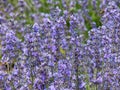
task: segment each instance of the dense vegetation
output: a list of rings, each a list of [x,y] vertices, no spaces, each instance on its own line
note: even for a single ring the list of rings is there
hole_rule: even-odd
[[[119,90],[120,88],[120,7],[120,0],[0,0],[0,90]]]

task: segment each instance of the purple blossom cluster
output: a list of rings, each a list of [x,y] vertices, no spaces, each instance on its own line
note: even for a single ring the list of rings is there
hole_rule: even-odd
[[[113,2],[109,2],[107,7],[104,9],[104,13],[101,20],[103,25],[101,27],[92,29],[89,33],[90,38],[88,39],[87,44],[85,47],[87,51],[87,57],[89,57],[89,61],[88,59],[89,64],[87,65],[90,65],[88,69],[89,73],[89,75],[91,79],[90,81],[92,82],[102,89],[109,90],[111,89],[112,90],[116,89],[117,90],[120,88],[119,77],[120,74],[119,69],[119,34],[119,19],[118,19],[120,11],[118,6],[112,1]]]
[[[7,0],[1,0],[0,3],[1,3],[0,8],[2,8],[4,12],[0,12],[0,90],[119,90],[120,88],[120,43],[119,45],[120,37],[120,18],[119,20],[120,15],[119,0],[99,0],[100,6],[96,0],[88,0],[79,1],[70,0],[72,1],[66,0],[60,0],[56,1],[52,0],[46,0],[46,2],[37,0],[30,1],[34,7],[26,1],[22,0],[18,0],[17,4],[14,8],[14,3],[12,4]],[[44,7],[43,4],[48,5],[50,12],[48,13],[43,12],[39,13],[39,10]],[[95,18],[94,15],[95,13],[98,18],[100,16],[101,25],[97,27],[98,23]],[[94,13],[92,17],[90,12],[89,5],[93,6]],[[27,12],[31,9],[31,15],[27,15]],[[98,8],[103,11],[99,15]],[[34,23],[32,26],[30,24],[33,19]],[[90,25],[90,31],[86,23]],[[74,11],[75,6],[78,8]],[[15,8],[17,11],[15,12]],[[3,13],[6,12],[6,14]]]

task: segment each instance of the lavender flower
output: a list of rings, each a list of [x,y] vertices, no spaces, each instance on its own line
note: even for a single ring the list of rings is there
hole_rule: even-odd
[[[3,62],[14,62],[10,60],[15,59],[16,59],[20,56],[19,55],[21,48],[21,41],[16,37],[14,32],[13,31],[9,31],[6,33],[6,37],[5,35],[3,39],[2,37],[2,43],[1,41],[2,47],[2,58]]]

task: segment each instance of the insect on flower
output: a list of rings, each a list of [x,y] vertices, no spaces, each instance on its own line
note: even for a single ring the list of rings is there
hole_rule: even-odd
[[[101,9],[100,12],[100,14],[104,14],[104,9]]]
[[[14,67],[14,63],[2,62],[0,62],[0,69],[1,71],[10,72],[12,71]]]

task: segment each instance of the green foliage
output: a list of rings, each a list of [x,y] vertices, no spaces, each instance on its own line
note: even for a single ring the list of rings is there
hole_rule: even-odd
[[[100,1],[100,0],[95,1],[97,2],[97,6],[95,10],[91,2],[93,1],[89,0],[88,5],[89,14],[91,17],[93,22],[95,22],[97,26],[98,27],[102,25],[100,21],[100,16],[98,12],[100,12],[100,7],[99,9]]]
[[[92,20],[87,19],[87,18],[83,15],[85,22],[85,26],[86,24],[87,31],[84,32],[85,37],[84,42],[85,44],[86,42],[86,41],[89,37],[88,33],[92,28],[91,22],[95,22],[97,27],[101,26],[102,24],[100,18],[101,20],[100,16],[100,12],[99,14],[100,10],[100,6],[99,8],[100,4],[100,0],[97,0],[96,2],[97,6],[95,10],[92,4],[92,0],[88,0],[88,7],[87,8],[89,12],[88,13]]]

